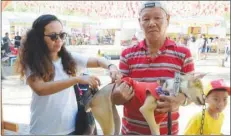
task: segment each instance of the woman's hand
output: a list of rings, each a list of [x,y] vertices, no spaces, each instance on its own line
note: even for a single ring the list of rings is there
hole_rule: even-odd
[[[79,82],[77,83],[84,84],[88,84],[88,85],[92,87],[90,88],[96,88],[101,85],[101,83],[98,77],[94,76],[83,75],[85,76],[80,76]]]
[[[116,66],[116,65],[113,64],[109,66],[110,78],[111,76],[112,82],[115,82],[115,80],[120,79],[122,76]]]

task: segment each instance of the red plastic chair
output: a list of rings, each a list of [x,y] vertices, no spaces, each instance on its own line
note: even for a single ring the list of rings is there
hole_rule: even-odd
[[[14,55],[17,55],[18,53],[18,49],[17,49],[12,46],[10,46],[11,53]]]

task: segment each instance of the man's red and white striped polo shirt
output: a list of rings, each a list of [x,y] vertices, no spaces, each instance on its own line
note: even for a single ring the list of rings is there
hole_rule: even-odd
[[[153,82],[159,79],[163,80],[173,78],[176,71],[180,71],[181,72],[186,73],[194,71],[194,64],[191,55],[190,51],[185,47],[176,45],[175,42],[167,38],[166,39],[164,45],[160,48],[156,56],[152,57],[148,54],[146,45],[144,40],[135,45],[124,50],[121,55],[120,60],[119,68],[124,77],[130,77],[135,80],[143,82]],[[135,134],[150,135],[151,133],[148,125],[142,115],[139,111],[141,104],[137,98],[133,97],[131,100],[124,105],[124,115],[122,119],[122,134]],[[177,110],[176,112],[172,112],[172,134],[175,135],[179,132],[178,126],[178,122],[179,114]],[[165,119],[160,123],[160,135],[166,135],[168,130],[167,127],[167,114],[155,115],[154,115]]]

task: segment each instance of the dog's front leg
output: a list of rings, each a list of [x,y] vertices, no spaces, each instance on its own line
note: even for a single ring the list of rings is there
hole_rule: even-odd
[[[154,110],[155,110],[157,106],[156,99],[149,93],[151,92],[147,92],[147,96],[144,103],[140,108],[141,109],[139,109],[143,116],[147,122],[150,128],[152,135],[160,135],[159,129],[159,125],[157,124],[155,119],[154,116]]]

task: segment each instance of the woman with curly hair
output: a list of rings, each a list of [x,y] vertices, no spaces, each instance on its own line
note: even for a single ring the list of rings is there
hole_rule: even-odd
[[[96,89],[100,84],[100,80],[94,76],[80,76],[79,74],[85,67],[101,67],[107,69],[109,69],[112,80],[115,80],[119,73],[117,67],[109,63],[106,59],[89,57],[83,56],[77,53],[69,53],[65,47],[65,38],[67,34],[64,32],[62,23],[56,16],[47,14],[49,15],[42,15],[34,21],[31,29],[27,33],[21,45],[17,62],[16,69],[22,77],[26,77],[26,81],[33,91],[32,95],[31,108],[30,133],[38,135],[49,135],[47,134],[64,135],[69,134],[75,131],[75,122],[78,109],[73,85],[78,83],[83,84],[87,84]]]

